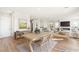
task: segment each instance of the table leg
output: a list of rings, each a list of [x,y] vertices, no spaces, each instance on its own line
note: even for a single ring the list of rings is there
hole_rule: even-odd
[[[30,52],[33,52],[32,41],[29,41],[29,46]]]

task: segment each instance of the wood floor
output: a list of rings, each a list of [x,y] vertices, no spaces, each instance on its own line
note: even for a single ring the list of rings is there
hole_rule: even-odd
[[[4,38],[0,39],[0,51],[3,52],[14,51],[18,51],[15,47],[14,43],[14,39],[13,41],[9,36],[8,38]]]
[[[17,48],[17,45],[21,45],[20,44],[24,46],[24,49],[28,49],[27,46],[26,41],[24,40],[16,40],[11,37],[6,37],[8,38],[4,38],[0,39],[0,52],[29,52],[29,50],[25,51],[22,49],[21,51],[22,46],[21,48]],[[58,43],[54,46],[56,47],[52,48],[52,51],[55,52],[60,52],[64,51],[65,53],[65,51],[72,52],[79,52],[79,39],[72,39],[72,38],[68,40],[63,40],[57,41]]]
[[[79,39],[69,38],[71,39],[60,41],[58,43],[53,49],[54,52],[79,52]]]
[[[20,50],[15,46],[22,43],[23,44],[26,44],[22,42],[24,42],[24,40],[16,40],[11,37],[8,37],[0,39],[0,52],[19,52]],[[25,46],[26,46],[27,45],[25,45]]]
[[[11,37],[8,37],[0,39],[0,52],[29,52],[29,49],[27,45],[27,41],[23,39],[20,39],[16,40]],[[38,47],[33,46],[35,51],[38,52],[42,51],[41,52],[46,52],[47,46],[46,47],[44,46],[43,48],[38,46]],[[50,47],[50,43],[48,46]],[[42,48],[41,50],[39,49]],[[53,43],[53,42],[52,41],[52,43]],[[46,50],[44,50],[44,49],[45,49]],[[42,50],[42,49],[43,49],[43,50]]]

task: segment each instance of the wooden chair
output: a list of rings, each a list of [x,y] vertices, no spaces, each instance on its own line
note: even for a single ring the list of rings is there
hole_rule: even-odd
[[[23,38],[23,34],[25,33],[19,31],[15,31],[17,32],[14,32],[14,38],[17,39],[22,39]]]
[[[60,40],[65,40],[69,39],[69,36],[67,35],[55,34],[55,32],[52,36],[52,40],[57,40],[62,41]]]
[[[45,36],[41,36],[40,35],[39,40],[35,41],[35,43],[36,43],[40,46],[42,46],[47,42],[49,41],[51,35],[50,34]]]

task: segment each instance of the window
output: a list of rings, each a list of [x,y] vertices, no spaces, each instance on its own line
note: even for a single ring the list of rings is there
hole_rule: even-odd
[[[27,23],[25,19],[20,19],[19,24],[19,29],[26,29],[27,27]]]

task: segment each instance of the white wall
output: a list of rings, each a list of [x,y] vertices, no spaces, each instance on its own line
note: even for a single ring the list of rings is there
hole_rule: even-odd
[[[15,31],[22,31],[22,29],[20,29],[19,28],[19,19],[25,19],[26,20],[28,24],[27,25],[28,29],[30,26],[30,17],[27,15],[22,14],[20,13],[21,14],[17,13],[0,13],[0,38],[5,37],[7,37],[13,35]],[[28,31],[27,30],[27,29],[23,29],[24,30]]]
[[[15,11],[11,14],[13,15],[8,15],[10,13],[6,11],[5,10],[5,9],[8,10],[9,11],[8,7],[7,9],[6,8],[2,8],[1,10],[0,8],[0,12],[3,12],[1,11],[5,12],[5,13],[0,13],[0,36],[9,36],[11,32],[12,34],[16,31],[21,29],[18,28],[18,22],[20,18],[26,19],[28,23],[28,27],[30,27],[30,21],[29,23],[30,19],[30,16],[34,16],[39,17],[37,18],[41,21],[36,21],[39,23],[37,24],[41,24],[39,26],[45,25],[43,26],[48,26],[49,23],[54,23],[58,20],[70,20],[71,21],[73,19],[73,21],[75,18],[74,19],[73,18],[74,16],[69,16],[69,15],[73,14],[71,15],[75,15],[72,13],[76,13],[76,9],[75,11],[74,8],[65,9],[63,8],[55,8],[57,9],[51,8],[22,8],[24,9],[20,8],[12,8],[11,10]],[[34,24],[34,30],[35,28],[35,22]],[[8,14],[5,14],[7,12]],[[73,25],[74,21],[72,23]],[[79,14],[78,15],[79,17]]]
[[[11,35],[11,20],[9,15],[7,14],[0,14],[0,39],[2,37],[6,37]]]
[[[27,29],[19,29],[19,20],[21,19],[25,19],[27,23],[27,28],[31,27],[30,26],[30,17],[27,15],[26,15],[19,13],[14,13],[13,16],[12,20],[13,18],[13,32],[18,31],[23,31],[23,30],[27,31]]]

